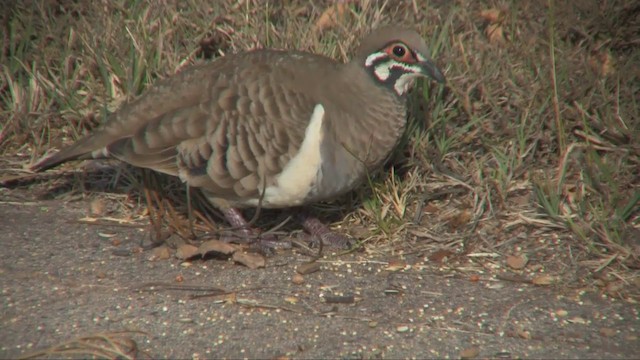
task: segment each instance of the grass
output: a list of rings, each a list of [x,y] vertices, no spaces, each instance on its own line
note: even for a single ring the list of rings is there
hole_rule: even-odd
[[[462,258],[469,253],[528,254],[545,265],[544,271],[570,273],[566,268],[587,267],[594,274],[612,273],[630,289],[625,296],[638,296],[640,212],[640,120],[638,96],[640,92],[639,7],[630,1],[608,1],[606,7],[582,3],[520,1],[496,9],[491,1],[442,2],[358,1],[349,3],[336,21],[318,27],[318,22],[328,5],[303,2],[217,1],[163,1],[161,6],[144,1],[76,2],[62,0],[13,2],[2,18],[4,33],[0,78],[0,151],[4,173],[25,174],[23,168],[53,148],[65,146],[99,124],[105,116],[161,78],[172,75],[190,64],[255,47],[293,48],[322,53],[343,60],[371,27],[396,22],[417,29],[429,39],[433,56],[449,77],[446,89],[427,82],[411,95],[410,127],[391,164],[339,204],[318,205],[317,211],[335,218],[334,224],[364,240],[366,250],[377,254],[430,253],[447,247]],[[124,192],[143,193],[139,175],[125,167],[118,183],[113,172],[98,177]],[[79,174],[66,183],[64,193],[85,193],[85,186],[97,178]],[[177,185],[173,201],[184,215],[184,189]],[[131,211],[151,211],[140,198],[132,197]],[[46,179],[44,185],[54,188],[60,180]],[[71,164],[60,167],[62,172],[78,166]]]

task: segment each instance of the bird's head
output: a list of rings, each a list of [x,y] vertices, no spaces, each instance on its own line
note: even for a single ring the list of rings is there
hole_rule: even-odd
[[[440,83],[446,82],[442,72],[427,55],[429,51],[425,42],[419,34],[412,30],[395,27],[384,27],[374,31],[364,38],[357,51],[353,61],[357,61],[376,81],[391,89],[401,97],[412,87],[416,78],[421,77],[429,77]]]

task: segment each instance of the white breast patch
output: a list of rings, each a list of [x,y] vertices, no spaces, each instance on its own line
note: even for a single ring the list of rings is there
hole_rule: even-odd
[[[321,165],[321,159],[320,148],[324,135],[322,126],[325,113],[324,107],[320,104],[316,104],[309,123],[306,129],[304,139],[297,154],[293,157],[280,174],[276,178],[276,185],[267,187],[262,201],[265,207],[285,207],[301,205],[317,179]],[[257,206],[259,200],[251,200],[250,205]]]

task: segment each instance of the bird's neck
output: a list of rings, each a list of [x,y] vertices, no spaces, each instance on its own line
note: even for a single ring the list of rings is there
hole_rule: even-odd
[[[398,142],[406,126],[406,99],[397,95],[387,87],[377,83],[362,67],[346,72],[347,84],[341,91],[351,92],[352,96],[344,96],[352,101],[339,111],[341,116],[333,117],[337,123],[333,127],[335,131],[334,135],[342,146],[351,153],[369,169],[373,169],[386,160],[392,150]],[[353,64],[344,64],[346,69]]]

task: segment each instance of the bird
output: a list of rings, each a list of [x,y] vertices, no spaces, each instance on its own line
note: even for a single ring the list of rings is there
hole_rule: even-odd
[[[362,39],[350,61],[341,62],[326,56],[297,50],[259,49],[224,56],[207,63],[192,66],[153,85],[140,96],[109,115],[101,127],[55,154],[43,158],[30,167],[34,172],[41,172],[71,160],[114,158],[129,164],[177,177],[190,187],[199,188],[210,203],[220,210],[232,228],[241,229],[245,237],[256,232],[242,215],[243,208],[294,208],[339,198],[364,182],[367,175],[384,164],[399,141],[407,125],[407,94],[418,78],[430,78],[440,83],[446,82],[444,74],[430,58],[427,44],[415,30],[397,26],[385,26],[372,31]],[[347,247],[351,240],[304,211],[299,211],[302,228],[315,240],[334,246]],[[259,241],[257,236],[248,242]]]

